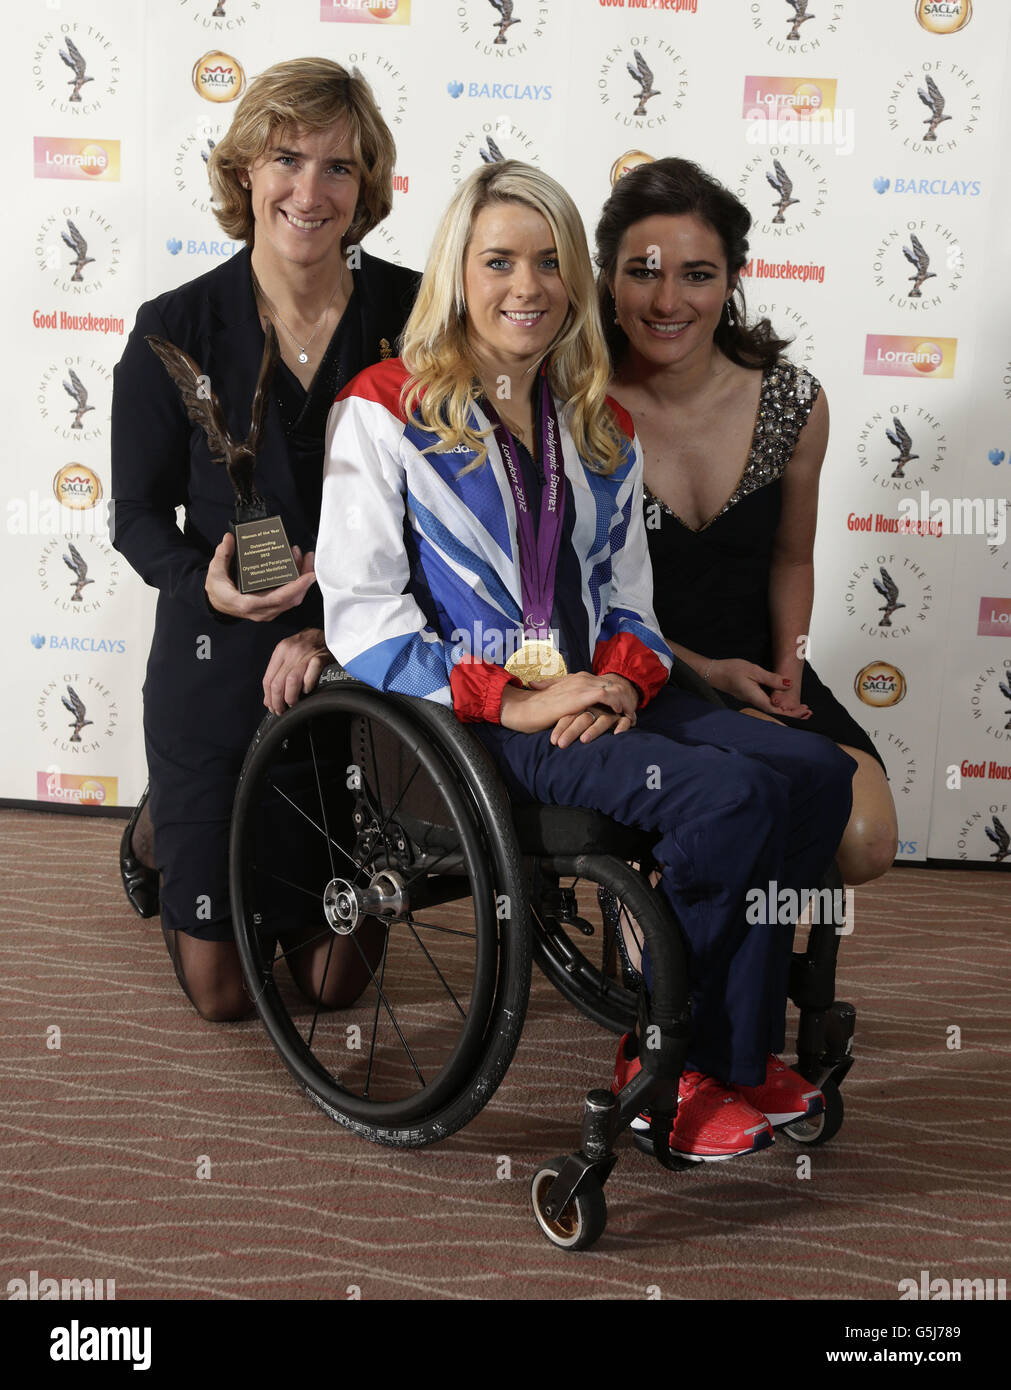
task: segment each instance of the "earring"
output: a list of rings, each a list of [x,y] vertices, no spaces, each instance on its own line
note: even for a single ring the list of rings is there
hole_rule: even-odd
[[[734,323],[734,313],[732,304],[730,298],[725,302],[726,306],[726,313],[727,323],[731,325]]]

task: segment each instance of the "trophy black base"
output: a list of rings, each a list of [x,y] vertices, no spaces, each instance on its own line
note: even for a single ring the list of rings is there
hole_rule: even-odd
[[[279,587],[299,577],[299,571],[290,547],[281,518],[277,515],[254,520],[229,523],[236,540],[235,572],[237,586],[242,594],[259,593]]]

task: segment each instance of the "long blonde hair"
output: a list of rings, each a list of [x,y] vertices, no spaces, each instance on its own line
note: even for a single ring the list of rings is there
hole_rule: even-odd
[[[478,467],[488,458],[485,437],[469,424],[470,410],[482,391],[468,346],[463,267],[476,216],[492,203],[522,203],[542,215],[549,224],[558,256],[560,278],[570,299],[567,315],[545,358],[548,386],[568,413],[568,424],[578,453],[591,469],[608,475],[620,465],[624,450],[623,440],[605,400],[610,372],[609,358],[599,321],[593,275],[580,216],[571,198],[554,179],[525,163],[512,160],[483,165],[460,184],[436,232],[414,307],[403,332],[401,356],[410,374],[403,390],[403,408],[439,437],[442,447],[465,446],[479,455],[462,472]]]

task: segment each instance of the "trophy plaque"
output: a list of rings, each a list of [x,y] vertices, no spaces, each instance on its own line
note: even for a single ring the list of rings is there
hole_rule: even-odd
[[[145,337],[177,386],[190,421],[204,430],[213,462],[224,463],[236,498],[235,517],[229,526],[236,538],[236,583],[242,594],[258,593],[273,589],[300,577],[280,515],[270,515],[253,483],[256,455],[262,441],[269,386],[280,353],[274,325],[268,322],[265,331],[265,347],[253,399],[250,430],[245,440],[237,441],[228,432],[221,403],[199,366],[181,348],[153,334]]]

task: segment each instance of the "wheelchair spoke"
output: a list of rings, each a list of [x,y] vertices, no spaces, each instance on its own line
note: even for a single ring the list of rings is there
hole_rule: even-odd
[[[254,863],[250,866],[254,872],[310,897],[319,905],[321,896],[319,890],[311,890],[259,865]]]
[[[409,913],[405,920],[419,946],[428,960],[461,1017],[466,1018],[466,1013],[459,1003],[451,988],[415,929]]]
[[[387,931],[380,968],[380,972],[373,1021],[372,1037],[365,1083],[362,1096],[368,1097],[375,1055],[375,1049],[378,1025],[380,999],[385,974],[389,943],[389,931]]]
[[[458,852],[454,847],[441,852],[434,860],[428,860],[423,864],[417,867],[416,871],[404,879],[404,888],[408,889],[415,882],[424,876],[431,874],[435,868],[447,858]]]
[[[316,1005],[310,1030],[306,1045],[311,1048],[322,1003],[322,998],[327,976],[330,966],[334,944],[336,938],[332,933],[328,949],[317,997]]]
[[[274,782],[268,778],[266,784],[270,790],[277,792],[290,806],[322,835],[327,839],[329,844],[340,851],[354,867],[356,873],[362,873],[362,866],[338,843],[332,840],[310,815],[300,807]]]
[[[333,938],[333,932],[327,927],[315,936],[303,941],[301,941],[287,950],[278,952],[274,959],[274,963],[287,957],[304,948],[314,945],[319,942],[328,938]]]
[[[447,927],[421,921],[411,914],[409,924],[442,933],[463,937],[470,939],[476,939],[476,933]]]
[[[379,835],[384,838],[385,844],[385,831],[402,803],[406,794],[420,769],[420,765],[417,765],[407,780],[396,803],[384,820],[379,828]],[[382,815],[381,802],[380,804],[380,815]]]
[[[308,737],[320,806],[320,811],[323,824],[323,832],[326,838],[330,863],[331,878],[337,877],[332,848],[333,842],[329,832],[325,805],[313,732],[310,724],[308,731]]]
[[[354,935],[351,939],[359,953],[373,983],[376,987],[379,1001],[381,1001],[404,1048],[415,1072],[421,1082],[422,1086],[427,1085],[421,1072],[385,995],[365,954]]]

